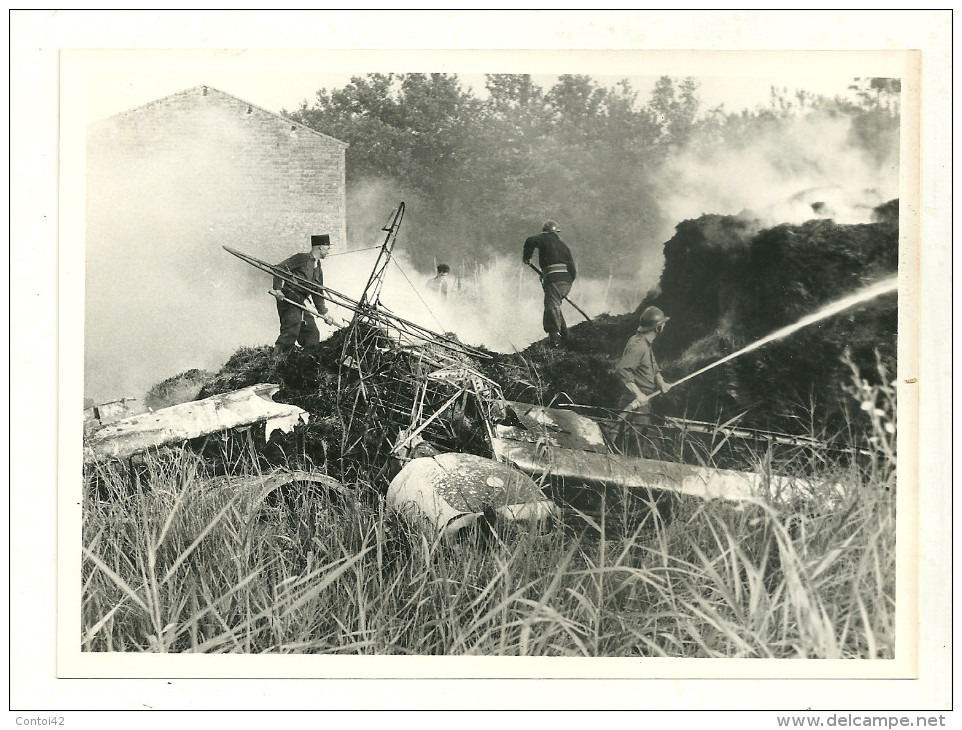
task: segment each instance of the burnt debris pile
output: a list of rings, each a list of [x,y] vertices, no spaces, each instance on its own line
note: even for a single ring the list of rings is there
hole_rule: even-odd
[[[709,215],[682,222],[664,248],[665,264],[658,292],[641,301],[635,313],[602,316],[572,326],[566,348],[551,348],[545,339],[513,354],[490,353],[491,359],[477,362],[478,370],[501,386],[505,398],[533,403],[575,403],[615,409],[624,392],[612,369],[637,324],[640,311],[652,303],[665,311],[672,320],[654,347],[669,383],[679,379],[821,308],[897,271],[898,257],[897,200],[877,208],[874,223],[844,226],[824,219],[763,229],[750,215],[729,216]],[[740,425],[806,434],[814,403],[816,423],[827,431],[845,425],[845,399],[839,387],[851,377],[842,357],[847,351],[867,379],[876,374],[876,353],[887,362],[895,362],[898,312],[896,296],[884,296],[862,303],[730,361],[687,382],[656,401],[656,412],[715,422],[744,413]],[[269,347],[239,349],[201,391],[199,398],[266,381],[282,386],[275,399],[297,405],[312,413],[307,440],[327,452],[342,440],[337,409],[340,361],[345,337],[343,329],[317,346],[277,361]]]
[[[540,341],[519,354],[498,356],[489,375],[501,381],[506,392],[529,401],[539,397],[546,403],[553,398],[614,409],[624,392],[611,371],[645,306],[654,304],[671,316],[671,322],[654,346],[665,375],[671,383],[872,283],[898,272],[898,200],[876,208],[873,224],[843,225],[824,219],[763,229],[750,213],[737,216],[706,215],[682,222],[664,248],[665,264],[658,291],[641,302],[634,313],[615,316],[604,315],[572,327],[569,347],[555,351]],[[895,362],[898,315],[896,296],[885,296],[860,304],[694,378],[660,399],[656,411],[714,422],[744,413],[741,425],[795,432],[808,427],[813,404],[817,420],[827,429],[839,429],[847,422],[839,385],[848,381],[850,371],[842,359],[846,352],[868,380],[876,375],[876,353],[886,362]]]
[[[842,226],[830,220],[812,220],[800,225],[785,224],[762,230],[747,217],[706,216],[677,225],[675,236],[665,246],[665,265],[660,294],[651,301],[673,317],[660,342],[662,360],[670,381],[691,372],[859,290],[895,274],[898,267],[897,200],[877,208],[874,223]],[[790,428],[795,418],[804,418],[813,403],[827,426],[841,427],[845,420],[838,385],[848,380],[848,369],[841,359],[847,351],[865,378],[876,374],[876,353],[886,361],[895,362],[898,315],[896,296],[875,298],[807,327],[703,375],[668,395],[676,407],[684,406],[690,417],[710,419],[747,411],[744,424],[762,428]]]
[[[317,466],[323,466],[332,473],[336,472],[336,460],[327,457],[335,452],[341,440],[341,428],[336,407],[338,387],[338,362],[344,337],[343,331],[337,331],[331,337],[315,346],[293,352],[285,358],[275,358],[273,346],[245,347],[235,352],[218,372],[208,381],[197,397],[204,398],[233,391],[260,383],[273,383],[281,386],[274,398],[275,402],[295,404],[311,414],[308,424],[298,426],[293,434],[275,433],[260,455],[268,463],[285,463],[292,456]]]

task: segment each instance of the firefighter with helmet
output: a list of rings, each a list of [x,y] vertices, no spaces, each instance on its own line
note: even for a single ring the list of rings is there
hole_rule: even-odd
[[[615,367],[615,372],[630,393],[623,402],[621,409],[634,412],[644,416],[650,416],[651,410],[650,399],[657,393],[667,393],[672,386],[663,379],[651,345],[670,319],[657,307],[649,306],[641,313],[638,330],[627,342],[623,355]]]
[[[560,228],[555,221],[549,220],[544,223],[541,234],[527,238],[524,244],[522,257],[524,264],[530,264],[534,252],[538,251],[544,297],[543,329],[548,335],[552,347],[559,347],[567,342],[568,336],[567,327],[561,309],[562,300],[567,296],[577,275],[576,269],[569,247],[559,238]]]

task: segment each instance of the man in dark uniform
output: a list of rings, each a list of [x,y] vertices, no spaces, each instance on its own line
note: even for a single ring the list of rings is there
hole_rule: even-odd
[[[529,264],[534,251],[538,250],[544,296],[543,328],[549,337],[551,346],[557,347],[566,342],[568,337],[567,327],[561,309],[561,302],[570,291],[573,282],[576,277],[576,269],[570,250],[558,235],[560,228],[554,220],[548,220],[544,225],[541,233],[526,239],[523,250],[523,263]]]
[[[292,351],[296,341],[305,347],[319,343],[320,335],[313,315],[283,300],[285,299],[301,304],[310,298],[319,317],[329,325],[334,327],[335,321],[327,312],[327,307],[323,297],[318,294],[284,281],[279,277],[274,276],[271,294],[277,299],[276,305],[280,322],[280,334],[275,343],[275,355],[287,355]],[[319,286],[323,286],[323,271],[320,263],[329,253],[331,244],[329,235],[311,235],[311,252],[296,253],[276,266]]]

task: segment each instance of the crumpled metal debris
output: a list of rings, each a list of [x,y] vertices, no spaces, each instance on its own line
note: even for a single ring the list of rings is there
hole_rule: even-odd
[[[123,459],[146,450],[232,429],[260,423],[265,423],[265,435],[268,440],[275,429],[289,433],[297,423],[308,423],[309,413],[294,405],[273,402],[273,397],[280,388],[274,384],[258,384],[246,388],[122,419],[104,426],[85,439],[84,450],[84,463],[109,459]]]
[[[610,489],[625,489],[647,494],[652,490],[693,496],[708,500],[784,502],[795,498],[809,498],[817,493],[825,497],[839,496],[836,485],[817,485],[807,479],[698,466],[616,454],[603,446],[599,448],[598,440],[604,441],[598,424],[586,417],[567,410],[554,409],[520,403],[510,403],[511,410],[519,417],[521,425],[496,424],[492,444],[496,460],[516,467],[541,483],[551,483],[551,494],[561,496],[564,502],[584,501],[592,493],[600,496]]]
[[[86,407],[84,410],[84,417],[85,421],[96,421],[101,423],[106,423],[132,414],[132,409],[129,404],[138,400],[137,398],[124,398]]]
[[[559,509],[528,476],[515,469],[487,458],[463,453],[443,453],[435,456],[418,458],[408,462],[391,482],[387,495],[387,505],[410,524],[446,540],[454,538],[463,530],[492,517],[498,522],[513,523],[527,523],[532,529],[539,529],[560,516]]]
[[[607,453],[608,448],[601,429],[597,423],[572,411],[552,408],[512,401],[506,401],[506,405],[518,419],[520,426],[499,425],[497,430],[499,437],[532,442],[542,441],[548,445],[574,450]]]

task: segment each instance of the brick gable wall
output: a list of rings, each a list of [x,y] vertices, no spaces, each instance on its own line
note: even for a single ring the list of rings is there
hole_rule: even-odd
[[[224,252],[224,244],[275,264],[309,247],[310,234],[330,234],[335,252],[346,248],[344,144],[214,89],[197,87],[89,125],[87,143],[85,274],[85,394],[99,402],[121,397],[139,397],[155,383],[191,368],[216,369],[238,347],[271,343],[278,334],[275,300],[268,295],[270,277]]]
[[[182,234],[194,236],[197,246],[230,245],[271,261],[307,247],[310,234],[330,233],[335,252],[346,247],[344,144],[216,90],[199,87],[151,103],[92,125],[88,137],[88,190],[92,192],[87,214],[92,226],[110,226],[117,204],[140,211],[145,220],[162,222],[168,215],[176,219],[169,222],[180,229],[185,218],[198,221],[198,227]]]

